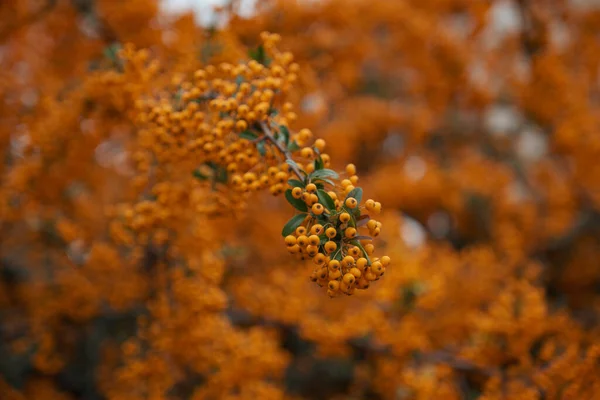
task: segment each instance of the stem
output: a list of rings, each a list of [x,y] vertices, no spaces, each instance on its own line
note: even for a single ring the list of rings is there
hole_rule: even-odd
[[[275,145],[280,152],[286,157],[286,159],[292,160],[292,156],[290,152],[281,145],[274,137],[272,132],[268,126],[265,121],[261,121],[260,124],[262,130],[265,136],[271,143]],[[298,168],[294,165],[289,164],[290,167],[300,180],[303,180],[304,178],[302,174]]]

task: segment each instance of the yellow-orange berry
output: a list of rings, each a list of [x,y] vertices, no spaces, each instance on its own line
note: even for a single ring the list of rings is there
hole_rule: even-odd
[[[318,252],[318,246],[314,245],[308,245],[306,248],[306,252],[310,257],[314,257]]]
[[[297,240],[297,238],[296,237],[292,235],[289,235],[285,237],[285,242],[287,246],[292,246],[296,244]]]
[[[351,256],[345,256],[342,261],[342,265],[346,267],[349,266],[354,265],[355,261],[353,257]]]
[[[368,261],[366,258],[362,257],[356,260],[356,265],[360,270],[364,270],[368,263]]]
[[[312,235],[308,237],[308,244],[312,246],[318,246],[320,242],[320,240],[319,236],[315,235]]]
[[[353,238],[356,236],[357,232],[355,228],[350,227],[346,229],[344,234],[346,238],[352,239]]]
[[[335,280],[330,280],[328,284],[328,288],[333,291],[335,291],[339,290],[339,281]]]
[[[348,197],[345,201],[346,208],[347,207],[351,209],[354,209],[357,205],[357,201],[356,199],[352,197]]]
[[[316,184],[310,183],[306,186],[306,191],[309,193],[315,193],[317,190]]]
[[[326,242],[324,246],[325,250],[329,253],[331,253],[337,249],[337,245],[335,242],[329,241],[330,242]]]
[[[349,175],[355,175],[356,173],[356,168],[354,164],[348,164],[346,167],[346,173]]]
[[[323,232],[323,226],[320,224],[316,224],[312,226],[310,230],[311,234],[318,235],[322,234]]]
[[[304,247],[308,245],[309,241],[308,242],[308,237],[304,235],[300,235],[297,239],[297,243],[301,246]]]
[[[341,277],[342,275],[341,271],[339,270],[329,270],[328,275],[329,279],[334,280],[335,280]]]
[[[293,188],[291,193],[294,198],[299,199],[302,197],[302,189],[300,187],[297,187]]]
[[[351,268],[349,272],[350,273],[355,276],[356,279],[360,278],[362,274],[360,270],[359,269],[355,267],[356,268]]]
[[[326,229],[325,233],[328,238],[332,239],[336,237],[337,235],[337,231],[335,228],[331,227],[330,227]]]
[[[346,273],[343,277],[343,282],[347,284],[347,285],[351,285],[355,283],[356,277],[350,273]]]
[[[323,214],[324,210],[324,206],[319,203],[316,203],[312,205],[311,210],[313,214],[318,215],[319,215]]]
[[[296,230],[295,232],[297,236],[305,235],[307,231],[305,226],[299,226]]]
[[[322,265],[325,261],[326,256],[320,252],[313,257],[313,262],[318,265]]]
[[[319,152],[321,152],[325,149],[326,145],[326,144],[325,140],[319,138],[315,141],[314,146]]]
[[[389,256],[383,256],[380,261],[384,267],[386,267],[390,264],[391,260]]]
[[[339,219],[342,223],[348,223],[346,222],[350,221],[350,214],[344,212],[340,214]]]
[[[340,268],[340,262],[337,260],[331,260],[330,262],[329,260],[328,266],[330,270],[339,270]]]

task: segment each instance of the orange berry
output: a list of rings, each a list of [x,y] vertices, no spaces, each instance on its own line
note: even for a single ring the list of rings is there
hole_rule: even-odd
[[[308,241],[309,245],[314,246],[318,246],[320,242],[320,240],[319,236],[315,235],[312,235],[308,237]]]
[[[326,251],[326,252],[330,253],[334,252],[337,248],[337,244],[334,242],[330,241],[325,243],[324,247]]]
[[[346,222],[350,221],[350,214],[344,212],[340,214],[339,219],[342,223],[348,223]]]
[[[299,187],[294,187],[291,192],[293,197],[297,199],[300,199],[302,196],[302,189]]]
[[[355,237],[357,233],[356,229],[351,227],[350,227],[346,229],[344,233],[346,238],[351,239]]]
[[[326,236],[331,239],[335,238],[337,235],[337,231],[335,228],[331,227],[329,227],[325,232]]]
[[[315,235],[319,235],[323,233],[323,226],[320,224],[316,224],[312,226],[310,232]]]
[[[296,244],[297,240],[297,238],[296,237],[292,235],[289,235],[285,237],[285,242],[287,246],[292,246]]]
[[[351,197],[350,197],[346,199],[345,202],[346,207],[351,208],[349,209],[354,209],[357,205],[357,201],[355,198]]]
[[[318,215],[319,215],[323,214],[324,210],[324,206],[319,203],[316,203],[312,205],[311,210],[313,214]]]

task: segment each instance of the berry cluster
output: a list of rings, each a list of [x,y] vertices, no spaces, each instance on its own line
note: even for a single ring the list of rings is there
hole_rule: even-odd
[[[267,189],[274,195],[284,194],[289,203],[300,212],[285,225],[283,231],[289,251],[302,259],[309,257],[319,266],[312,278],[322,285],[327,284],[331,296],[341,293],[352,294],[355,288],[364,289],[373,281],[382,276],[390,259],[386,257],[371,260],[373,249],[372,238],[380,235],[381,223],[370,218],[369,214],[380,213],[381,204],[370,199],[361,204],[362,194],[354,164],[348,164],[343,178],[330,168],[330,156],[325,153],[326,143],[324,139],[316,139],[308,128],[292,133],[288,124],[297,119],[294,107],[286,98],[300,68],[290,52],[279,52],[274,45],[281,39],[276,34],[262,33],[262,43],[252,60],[235,64],[222,63],[217,66],[210,65],[195,71],[189,80],[175,79],[170,90],[138,102],[138,120],[144,128],[139,133],[140,152],[135,155],[138,173],[147,178],[143,182],[154,181],[155,188],[161,185],[171,186],[172,171],[192,170],[192,176],[224,194],[233,210],[245,208],[250,193]],[[164,199],[168,207],[176,208],[185,199],[185,195]],[[135,213],[130,213],[128,221],[142,221]],[[203,193],[191,185],[189,193]],[[152,203],[166,196],[159,196],[147,203]],[[136,231],[144,224],[129,227]],[[365,229],[364,235],[359,234],[358,229]]]
[[[287,182],[290,187],[285,194],[287,199],[300,213],[294,216],[283,229],[283,233],[288,251],[303,260],[309,258],[317,265],[311,276],[311,280],[322,286],[327,285],[329,296],[334,297],[341,293],[352,295],[356,289],[367,289],[371,281],[378,280],[384,273],[390,262],[390,257],[370,258],[374,251],[373,238],[379,235],[382,223],[371,218],[369,214],[378,214],[381,210],[381,204],[369,198],[362,206],[362,189],[353,185],[358,182],[355,165],[351,164],[347,165],[346,172],[349,178],[340,180],[337,173],[323,167],[321,157],[317,156],[310,174],[303,169],[299,170],[301,180],[293,179]],[[320,144],[314,148],[318,152],[325,147],[325,142],[319,138]],[[359,229],[368,229],[368,235],[359,235]]]

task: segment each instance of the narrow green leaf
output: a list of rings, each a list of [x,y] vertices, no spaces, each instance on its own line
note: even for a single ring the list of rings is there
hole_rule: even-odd
[[[261,142],[256,143],[256,147],[258,151],[261,156],[265,156],[266,152],[265,144],[264,141],[259,141]]]
[[[306,176],[306,172],[302,169],[300,167],[294,160],[288,159],[287,158],[286,163],[292,167],[295,167],[297,169]]]
[[[249,130],[245,130],[239,134],[239,137],[245,139],[249,140],[253,140],[257,138],[259,136],[254,132]]]
[[[335,183],[332,181],[328,179],[314,179],[312,180],[314,183],[321,182],[326,183],[332,186],[335,186]],[[318,184],[317,186],[319,187]]]
[[[360,243],[358,239],[357,241],[356,239],[350,242],[350,243],[358,247],[363,252],[363,256],[367,259],[368,265],[371,265],[371,261],[367,253],[364,248]]]
[[[293,152],[294,152],[301,149],[301,147],[294,141],[292,141],[287,145],[288,151]]]
[[[317,189],[317,196],[319,200],[319,202],[325,206],[330,212],[334,212],[335,210],[335,203],[328,193],[321,189]]]
[[[285,225],[282,230],[282,236],[287,236],[293,233],[296,229],[296,228],[300,226],[306,217],[307,214],[303,213],[302,214],[298,214],[292,217]]]
[[[194,177],[200,180],[207,180],[209,177],[205,175],[198,169],[197,169],[193,171],[192,174]]]
[[[321,169],[313,172],[308,176],[312,179],[319,179],[330,178],[337,179],[339,178],[338,174],[334,171],[330,169]]]
[[[288,180],[288,185],[292,187],[297,187],[304,188],[305,186],[305,185],[302,181],[295,179],[292,179]]]
[[[279,131],[283,136],[284,140],[284,144],[289,147],[290,141],[290,135],[289,131],[287,127],[283,125],[279,125]]]
[[[308,208],[305,202],[300,199],[297,199],[293,197],[291,188],[285,191],[285,196],[289,203],[298,210],[302,212],[308,212]]]
[[[346,199],[350,197],[352,197],[356,199],[359,205],[362,199],[363,193],[363,192],[362,188],[358,187],[357,187],[350,191],[346,197]]]
[[[324,169],[324,164],[322,159],[320,155],[319,155],[317,159],[314,161],[315,169],[316,170],[320,170]]]

